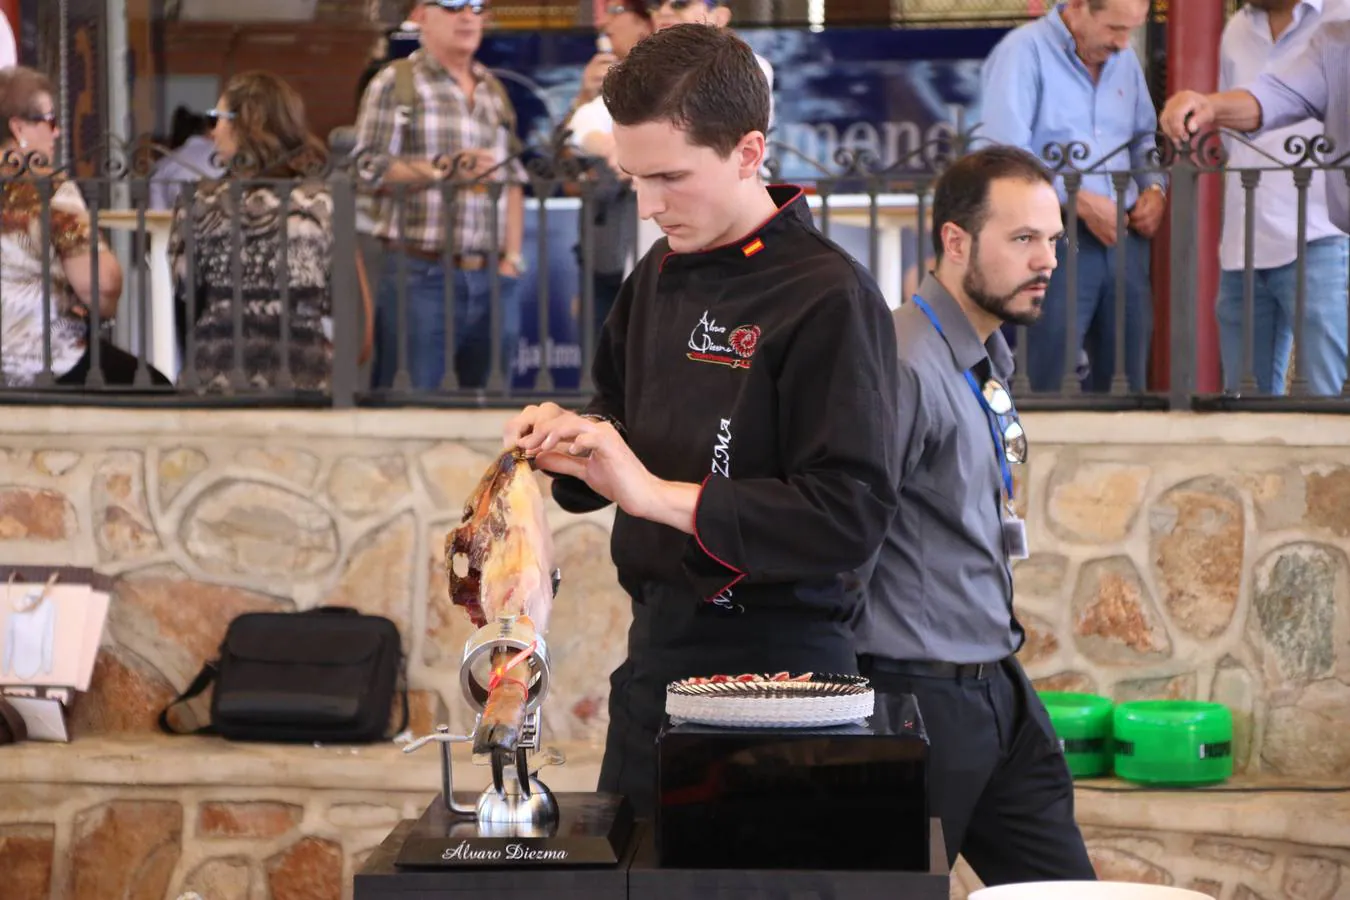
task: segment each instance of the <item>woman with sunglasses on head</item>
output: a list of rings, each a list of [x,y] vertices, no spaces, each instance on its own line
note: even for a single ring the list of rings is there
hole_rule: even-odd
[[[300,390],[323,391],[329,384],[334,353],[322,320],[332,314],[332,198],[320,174],[326,151],[307,128],[302,98],[285,81],[267,72],[251,71],[233,77],[208,117],[214,121],[212,136],[226,176],[180,192],[169,249],[179,295],[191,294],[187,307],[195,313],[191,360],[200,385],[211,392],[243,387],[262,389],[290,386]],[[287,302],[287,370],[283,378],[282,338],[282,301]],[[234,306],[237,290],[242,303],[241,342],[237,337]],[[193,257],[188,257],[188,229],[192,232]]]
[[[916,699],[929,742],[929,807],[942,821],[949,865],[961,853],[985,885],[1095,877],[1074,817],[1072,779],[1045,709],[1015,656],[1026,638],[1014,612],[1011,561],[1028,555],[1025,525],[1014,512],[1012,467],[1026,460],[1026,439],[1007,388],[1014,362],[999,327],[1006,323],[1030,326],[1039,319],[1064,228],[1053,179],[1039,160],[1020,149],[1002,146],[966,155],[947,168],[935,187],[933,207],[935,266],[910,301],[894,314],[900,373],[899,506],[868,580],[867,598],[854,622],[860,672],[869,677],[878,697],[871,725],[882,732],[905,729]]]
[[[660,31],[678,24],[702,24],[725,28],[730,24],[731,10],[723,0],[644,0],[656,31]],[[768,60],[756,53],[755,58],[767,81],[770,93],[770,133],[774,123],[774,105],[773,101],[774,71]]]
[[[564,124],[569,133],[568,141],[584,154],[604,162],[591,170],[595,183],[589,207],[584,207],[581,214],[592,219],[591,270],[582,274],[591,279],[593,301],[592,340],[597,339],[616,300],[637,244],[638,219],[635,193],[631,190],[631,178],[620,169],[616,159],[612,117],[598,92],[600,83],[611,66],[624,59],[637,43],[652,33],[653,27],[643,0],[610,0],[600,25],[600,43],[610,49],[596,54],[583,72],[582,87],[573,110]],[[575,251],[584,268],[583,249],[579,242]]]
[[[59,131],[50,82],[45,75],[23,66],[0,69],[0,119],[4,124],[0,178],[4,182],[0,244],[0,369],[6,387],[37,385],[48,371],[57,384],[84,385],[92,367],[91,309],[96,305],[101,322],[115,316],[123,285],[123,272],[110,247],[91,230],[87,207],[77,185],[52,168]],[[139,364],[136,358],[100,339],[98,361],[105,385],[132,385]],[[167,385],[167,379],[146,365],[153,382]],[[50,370],[46,359],[47,319],[50,323]],[[44,205],[50,209],[48,228],[43,226]],[[95,264],[94,240],[99,242]]]

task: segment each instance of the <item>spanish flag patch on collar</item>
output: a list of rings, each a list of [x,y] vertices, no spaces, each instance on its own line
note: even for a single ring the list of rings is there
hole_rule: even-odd
[[[764,244],[761,239],[756,238],[742,247],[742,253],[747,258],[751,257],[764,249]]]

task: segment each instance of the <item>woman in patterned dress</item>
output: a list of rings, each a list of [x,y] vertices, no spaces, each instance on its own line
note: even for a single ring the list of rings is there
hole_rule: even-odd
[[[170,246],[177,289],[196,318],[190,357],[200,385],[209,391],[281,388],[323,392],[329,386],[334,351],[322,323],[332,312],[332,199],[326,184],[315,175],[325,156],[323,147],[308,131],[302,99],[285,81],[269,73],[254,70],[233,77],[210,116],[216,120],[213,135],[219,158],[230,167],[225,177],[180,192]],[[284,372],[281,335],[283,298],[288,305],[288,373]],[[192,228],[195,283],[188,285],[189,267],[187,229]],[[234,304],[236,288],[242,300],[241,340],[237,342]],[[289,290],[280,289],[284,276]]]
[[[100,318],[106,322],[116,314],[123,285],[121,266],[108,244],[99,236],[97,263],[97,298],[95,292],[93,240],[85,201],[76,184],[50,168],[56,150],[57,128],[50,81],[42,73],[23,67],[0,68],[0,193],[0,375],[5,387],[30,387],[46,381],[44,305],[50,310],[50,379],[59,385],[85,385],[93,363],[90,341],[90,306],[97,301]],[[99,340],[99,367],[106,385],[131,385],[136,377],[139,360],[105,341]],[[154,384],[168,384],[166,377],[147,365],[147,373]],[[43,218],[44,192],[50,209],[49,226],[44,233]]]

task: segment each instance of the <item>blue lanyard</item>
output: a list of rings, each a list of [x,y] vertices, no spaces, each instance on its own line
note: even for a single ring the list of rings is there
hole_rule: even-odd
[[[973,374],[969,369],[963,373],[972,393],[979,403],[989,426],[1006,498],[1010,504],[1013,499],[1013,480],[1010,466],[1007,460],[1002,438],[997,427],[998,416],[989,405]],[[945,337],[945,333],[935,313],[923,298],[916,294],[913,298],[913,302],[926,316],[940,336]]]

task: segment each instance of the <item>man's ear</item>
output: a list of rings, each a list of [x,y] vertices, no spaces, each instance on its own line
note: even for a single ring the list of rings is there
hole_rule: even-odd
[[[732,151],[732,155],[737,161],[740,178],[749,178],[755,176],[762,168],[766,155],[766,139],[762,132],[752,131],[743,137]]]
[[[968,264],[971,251],[972,240],[971,235],[959,226],[952,222],[945,222],[941,229],[941,239],[944,252],[942,257],[963,268]]]
[[[709,19],[712,23],[721,28],[727,27],[731,20],[731,11],[726,5],[720,4],[711,11]]]

